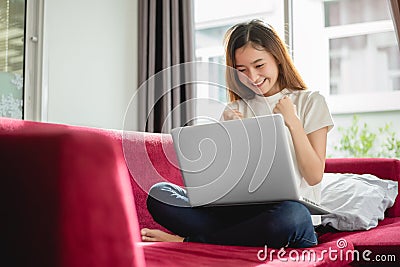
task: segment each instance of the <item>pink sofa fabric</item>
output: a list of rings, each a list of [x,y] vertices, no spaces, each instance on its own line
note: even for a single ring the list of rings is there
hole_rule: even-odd
[[[182,186],[182,180],[180,172],[177,167],[177,161],[170,135],[134,132],[132,133],[122,133],[122,144],[127,166],[132,176],[132,184],[139,220],[139,224],[141,228],[145,227],[166,230],[154,221],[146,208],[147,193],[152,185],[158,182],[168,181]]]
[[[399,264],[400,229],[399,200],[387,213],[387,218],[380,222],[378,227],[367,231],[327,233],[319,237],[319,245],[311,249],[319,256],[317,260],[293,260],[289,257],[301,254],[304,250],[285,249],[284,254],[275,253],[263,260],[256,257],[264,248],[258,248],[190,243],[141,243],[139,229],[143,227],[164,229],[152,219],[146,208],[147,190],[156,182],[169,181],[182,185],[181,175],[177,167],[172,141],[169,135],[119,131],[33,122],[0,118],[0,146],[3,202],[5,207],[4,226],[7,259],[13,260],[15,266],[204,266],[353,266],[370,262],[356,261],[346,257],[333,259],[326,252],[335,248],[344,255],[355,250],[371,250],[373,254],[383,253],[396,255]],[[390,159],[327,159],[326,172],[372,173],[386,179],[399,180],[399,161]],[[338,246],[344,242],[345,246]]]
[[[345,257],[353,248],[352,243],[342,249],[338,248],[335,240],[307,250],[303,249],[286,249],[280,252],[258,247],[223,246],[219,246],[197,243],[185,243],[181,244],[173,243],[142,243],[145,253],[147,266],[183,266],[187,267],[208,266],[239,267],[248,266],[309,266],[347,266],[351,261],[351,257]],[[336,250],[336,252],[329,254],[330,251]],[[302,258],[303,254],[304,260]]]
[[[3,231],[5,235],[6,253],[4,254],[14,266],[91,266],[95,267],[118,266],[145,266],[143,249],[137,245],[140,240],[138,222],[130,182],[130,177],[125,164],[118,135],[112,132],[107,132],[91,129],[4,119],[0,119],[0,136],[2,195],[6,209]]]

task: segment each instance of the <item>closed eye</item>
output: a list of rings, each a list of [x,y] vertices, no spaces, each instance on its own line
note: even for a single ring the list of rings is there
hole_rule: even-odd
[[[244,72],[246,70],[244,69],[236,69],[240,72]]]
[[[260,65],[256,65],[256,68],[261,68],[265,65],[263,64],[258,64]]]

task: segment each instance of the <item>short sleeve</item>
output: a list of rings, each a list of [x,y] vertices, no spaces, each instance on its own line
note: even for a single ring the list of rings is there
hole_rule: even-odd
[[[327,104],[324,97],[318,92],[313,92],[309,94],[306,100],[305,108],[303,118],[304,122],[303,122],[305,133],[308,134],[313,132],[324,127],[328,127],[328,133],[332,129],[334,125],[332,117]]]

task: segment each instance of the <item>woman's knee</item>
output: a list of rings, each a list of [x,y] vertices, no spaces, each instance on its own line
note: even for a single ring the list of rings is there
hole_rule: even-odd
[[[165,188],[169,187],[168,183],[164,182],[160,182],[153,185],[149,190],[147,199],[146,203],[149,210],[150,209],[155,206],[155,205],[161,201],[163,195],[165,195]]]
[[[158,206],[170,205],[175,206],[187,206],[187,198],[185,190],[178,186],[174,184],[166,182],[161,182],[152,186],[149,191],[146,204],[149,210],[150,211]]]
[[[287,230],[291,229],[296,232],[300,229],[308,228],[313,229],[313,226],[310,212],[304,205],[298,202],[294,201],[285,201],[281,203],[280,208],[279,216],[279,220],[282,224],[281,226]]]
[[[307,207],[300,203],[295,201],[286,201],[282,202],[280,207],[282,212],[280,214],[281,217],[279,219],[281,223],[279,227],[281,231],[287,235],[288,241],[289,246],[294,247],[309,247],[315,245],[317,242],[311,217],[311,215]]]
[[[283,201],[280,208],[282,209],[284,215],[289,216],[290,216],[290,218],[302,221],[302,219],[311,220],[311,215],[307,207],[301,203],[296,201]]]
[[[149,191],[148,195],[154,197],[158,196],[163,190],[163,188],[165,188],[169,186],[169,183],[165,182],[161,182],[154,184],[149,190]]]

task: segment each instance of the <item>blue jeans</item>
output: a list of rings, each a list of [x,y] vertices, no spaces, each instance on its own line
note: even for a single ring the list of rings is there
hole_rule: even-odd
[[[300,248],[310,247],[317,244],[317,238],[308,209],[301,203],[294,201],[285,201],[277,203],[266,204],[202,207],[190,208],[186,191],[182,188],[170,183],[163,182],[155,184],[150,190],[147,200],[147,207],[154,220],[175,234],[185,237],[185,241],[225,245],[256,246],[265,246],[276,248],[286,247]]]

